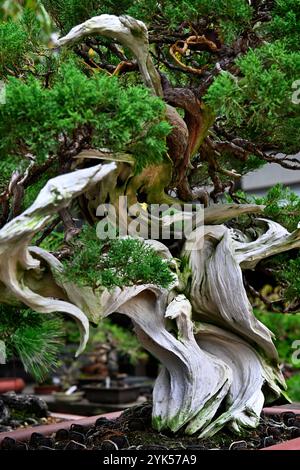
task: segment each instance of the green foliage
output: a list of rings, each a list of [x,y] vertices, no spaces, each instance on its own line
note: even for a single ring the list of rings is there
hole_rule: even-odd
[[[0,23],[0,78],[23,65],[24,60],[24,56],[29,47],[28,37],[24,29],[20,23],[15,23],[12,21],[7,21],[9,22]]]
[[[294,367],[299,367],[292,364],[292,356],[295,350],[292,348],[293,342],[300,339],[300,314],[284,314],[268,312],[262,312],[255,309],[254,312],[257,318],[269,328],[275,335],[275,345],[279,355],[280,361],[293,366]]]
[[[64,262],[64,269],[63,278],[77,283],[84,286],[113,288],[117,286],[121,287],[148,283],[157,285],[163,287],[167,287],[173,282],[173,275],[169,268],[168,263],[157,255],[153,249],[141,241],[136,239],[129,238],[112,240],[105,244],[97,238],[95,231],[86,227],[81,234],[79,238],[79,246],[75,247],[74,256],[69,260]]]
[[[0,107],[0,158],[21,154],[25,150],[33,154],[38,162],[42,162],[50,155],[56,154],[59,150],[61,134],[72,140],[76,132],[85,125],[91,129],[91,145],[95,147],[107,147],[114,151],[128,151],[137,157],[137,171],[147,164],[161,162],[166,152],[165,138],[171,128],[164,120],[165,106],[161,100],[150,95],[149,91],[142,87],[121,88],[116,78],[98,75],[88,78],[72,61],[62,65],[50,88],[44,88],[37,78],[29,77],[24,81],[11,77],[8,81],[6,92],[7,102],[5,106]],[[19,162],[16,157],[16,166]]]
[[[43,4],[61,30],[65,33],[69,31],[72,27],[80,23],[97,14],[97,8],[101,2],[96,0],[43,0]]]
[[[296,373],[286,380],[287,386],[287,392],[290,399],[294,402],[299,402],[300,400],[300,374]]]
[[[29,35],[32,37],[31,33],[33,24],[35,25],[35,32],[38,33],[39,38],[44,42],[48,41],[50,35],[53,30],[53,25],[49,16],[40,0],[24,0],[20,1],[12,0],[6,0],[1,2],[0,7],[0,22],[11,20],[17,23],[20,22],[27,26]]]
[[[103,319],[96,330],[92,332],[88,344],[87,349],[92,350],[96,343],[104,344],[108,342],[116,347],[118,353],[129,358],[131,364],[135,365],[139,359],[143,359],[147,356],[146,352],[142,349],[141,345],[136,336],[129,330],[114,323],[109,319]]]
[[[276,335],[275,343],[279,356],[280,362],[296,369],[300,369],[300,365],[292,362],[292,356],[295,351],[293,347],[294,341],[298,341],[300,337],[300,314],[281,314],[269,312],[262,312],[254,309],[255,316],[270,329]],[[286,380],[287,386],[287,393],[290,399],[294,401],[300,401],[300,373],[297,372]]]
[[[290,259],[284,268],[284,271],[280,273],[279,278],[285,283],[287,287],[284,291],[285,298],[288,300],[300,299],[300,257],[299,255],[294,259]]]
[[[44,0],[43,3],[61,29],[66,32],[74,26],[84,21],[93,16],[105,13],[118,15],[127,14],[136,18],[144,21],[150,25],[152,21],[163,22],[167,22],[169,28],[174,29],[185,21],[193,21],[197,22],[198,18],[204,17],[221,30],[225,40],[230,41],[248,25],[252,16],[252,10],[246,0],[182,0],[175,2],[168,0],[159,3],[155,0],[140,1],[124,0],[117,1],[113,0]]]
[[[23,210],[27,209],[29,206],[33,204],[39,193],[49,180],[57,176],[58,172],[57,164],[54,162],[51,167],[42,174],[39,179],[28,187],[25,192],[23,200]],[[7,159],[5,159],[2,164],[5,169]],[[12,164],[15,164],[15,159],[11,158]],[[21,160],[24,168],[25,165],[24,160]],[[1,170],[1,161],[0,163],[0,172]]]
[[[6,1],[3,5],[0,5],[0,79],[10,75],[24,75],[24,72],[33,72],[33,63],[43,60],[38,54],[40,50],[44,50],[45,45],[47,46],[49,41],[51,32],[53,32],[53,26],[48,15],[39,1],[31,0],[26,0],[23,3]]]
[[[233,155],[228,152],[224,152],[219,158],[218,161],[221,167],[230,171],[233,169],[240,175],[244,175],[250,172],[258,169],[264,166],[266,163],[265,161],[254,155],[249,156],[246,161],[236,159]],[[224,176],[224,180],[228,180],[228,176]],[[222,180],[222,174],[220,179]]]
[[[289,48],[299,51],[300,29],[300,0],[275,0],[275,4],[272,13],[272,20],[267,26],[267,30],[271,38],[283,40],[288,44]]]
[[[40,245],[40,247],[50,252],[54,252],[59,250],[60,249],[61,249],[64,244],[64,234],[63,230],[59,231],[55,230],[53,232],[44,239]],[[37,238],[40,237],[38,233]]]
[[[163,10],[165,15],[169,20],[172,26],[178,25],[179,24],[186,20],[195,21],[200,18],[205,18],[209,19],[212,26],[220,29],[225,40],[225,41],[230,42],[249,24],[252,16],[252,10],[247,1],[233,0],[186,0],[175,3],[171,1],[166,1]]]
[[[291,253],[283,253],[272,257],[268,259],[263,262],[263,266],[272,269],[275,281],[282,286],[281,292],[281,296],[285,302],[296,302],[298,305],[300,298],[300,256],[298,252],[294,252],[292,256]]]
[[[42,380],[50,370],[54,369],[58,364],[58,356],[63,344],[63,323],[59,316],[40,314],[34,312],[29,309],[21,309],[0,305],[0,338],[5,344],[8,357],[14,356],[18,356],[24,365],[25,369],[33,375],[38,380]]]
[[[249,50],[247,54],[238,59],[236,63],[240,70],[241,78],[234,77],[227,72],[221,73],[208,90],[205,98],[210,107],[220,114],[223,118],[223,123],[226,129],[259,144],[268,144],[273,148],[277,148],[286,153],[291,153],[299,151],[299,135],[300,119],[299,106],[292,103],[293,83],[300,75],[300,51],[294,52],[289,50],[284,43],[277,42],[273,44],[267,44],[255,50]]]
[[[296,368],[300,368],[300,366],[292,363],[292,356],[295,351],[293,348],[293,342],[299,340],[300,336],[300,327],[299,314],[295,315],[286,314],[282,315],[269,312],[264,313],[256,310],[255,313],[258,319],[264,323],[270,330],[274,332],[276,336],[275,343],[279,356],[280,362]],[[300,397],[300,373],[296,373],[286,380],[287,386],[287,394],[292,401],[299,401]]]
[[[266,196],[253,198],[255,203],[258,204],[265,205],[264,216],[279,223],[285,227],[290,231],[296,230],[300,219],[300,197],[289,188],[285,187],[281,184],[275,184],[268,192]]]

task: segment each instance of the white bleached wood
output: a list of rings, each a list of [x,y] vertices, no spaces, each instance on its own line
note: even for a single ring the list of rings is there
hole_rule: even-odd
[[[27,210],[7,224],[0,231],[0,280],[15,300],[20,301],[34,310],[41,313],[64,312],[70,315],[78,324],[81,334],[81,342],[77,354],[84,350],[88,337],[89,328],[87,316],[74,304],[58,299],[42,296],[33,291],[26,283],[24,279],[26,274],[32,270],[39,270],[40,266],[39,260],[31,255],[28,245],[36,233],[42,229],[61,209],[68,206],[72,199],[100,181],[117,167],[114,162],[106,165],[100,165],[90,168],[59,176],[50,180],[41,191],[33,204]]]
[[[58,46],[70,45],[81,40],[87,36],[98,35],[102,35],[115,41],[130,49],[137,61],[143,79],[146,86],[153,90],[153,92],[159,96],[163,95],[160,78],[154,66],[149,52],[148,31],[144,23],[129,16],[119,16],[104,14],[92,18],[81,24],[76,26],[64,37],[58,39],[55,45]]]

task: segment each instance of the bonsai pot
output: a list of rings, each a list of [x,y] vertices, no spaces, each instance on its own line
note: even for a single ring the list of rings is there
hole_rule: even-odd
[[[95,403],[112,404],[119,404],[130,403],[136,401],[140,394],[140,386],[130,386],[120,387],[114,386],[109,388],[105,388],[100,385],[86,385],[81,388],[84,390],[86,398],[91,402]]]
[[[53,393],[54,392],[59,392],[61,389],[62,388],[58,385],[51,384],[47,385],[46,384],[44,385],[38,385],[34,387],[34,390],[35,394],[40,395],[49,395]]]
[[[19,378],[1,378],[0,381],[0,393],[4,393],[12,391],[19,392],[21,392],[25,387],[25,383],[23,379]]]
[[[94,375],[92,376],[83,376],[79,377],[77,381],[79,386],[82,388],[83,386],[92,384],[90,385],[105,383],[105,378],[104,378],[101,376]]]
[[[74,425],[82,427],[89,427],[94,425],[100,417],[103,423],[103,418],[111,420],[118,418],[121,414],[121,411],[117,412],[88,417],[83,417],[64,415],[54,415],[61,418],[65,418],[65,420],[59,423],[39,426],[32,428],[27,428],[9,432],[4,432],[0,433],[0,447],[2,442],[7,438],[13,439],[18,442],[29,441],[33,432],[45,436],[49,436],[61,429],[70,430]],[[297,438],[284,441],[266,448],[262,448],[259,450],[300,450],[300,438]],[[297,416],[300,416],[300,408],[294,408],[293,411]],[[281,409],[280,410],[274,409],[275,412],[279,414],[287,411],[287,409]],[[272,414],[272,408],[268,409],[266,414]],[[135,424],[140,424],[140,417],[138,421],[134,419]],[[139,433],[143,432],[140,429]],[[239,442],[234,443],[239,445]],[[199,449],[200,451],[201,446],[200,444]],[[241,447],[237,447],[237,449]]]
[[[56,401],[71,403],[79,401],[83,398],[85,392],[79,391],[69,394],[69,395],[63,392],[53,392],[52,394]]]

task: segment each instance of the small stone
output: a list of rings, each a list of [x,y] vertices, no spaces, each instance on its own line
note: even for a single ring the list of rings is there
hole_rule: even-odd
[[[284,412],[286,413],[282,413],[281,417],[283,422],[284,422],[284,424],[288,425],[288,423],[290,419],[294,419],[294,421],[296,417],[295,413],[291,412]]]
[[[93,436],[96,432],[97,434],[97,430],[95,426],[92,426],[88,431],[86,434],[87,437]]]
[[[15,450],[28,450],[28,445],[26,443],[17,441],[15,444],[14,449]]]
[[[15,439],[9,437],[5,437],[1,443],[1,450],[13,450],[16,442]]]
[[[66,442],[62,441],[57,441],[59,442],[56,442],[54,446],[55,450],[64,450],[65,446],[66,446]]]
[[[86,438],[86,445],[89,449],[90,448],[94,447],[94,440],[93,436],[90,436]]]
[[[118,449],[122,449],[129,446],[129,443],[127,437],[124,435],[114,435],[116,436],[111,436],[109,440],[113,442],[117,445]]]
[[[60,429],[56,432],[55,437],[55,439],[58,441],[63,441],[68,440],[69,436],[69,434],[68,430],[64,429]]]
[[[273,436],[275,438],[280,438],[282,433],[280,429],[281,428],[273,427],[275,426],[271,426],[269,427],[268,427],[266,431],[268,435],[269,436]]]
[[[230,450],[238,450],[247,449],[247,445],[246,441],[242,440],[243,441],[237,441],[230,444],[229,449]]]
[[[30,425],[39,425],[39,423],[36,419],[32,418],[27,418],[27,423]]]
[[[33,433],[32,433],[30,438],[29,445],[32,447],[37,447],[41,442],[44,438],[44,435],[40,433],[35,432]]]
[[[82,434],[86,434],[90,428],[90,426],[85,426],[75,423],[71,425],[70,431],[78,432],[78,433]]]
[[[145,425],[142,419],[133,419],[127,422],[127,428],[131,431],[141,431],[145,430]]]
[[[104,417],[101,417],[96,420],[95,425],[96,428],[101,427],[112,427],[113,423],[112,420],[110,420]]]
[[[288,427],[292,427],[294,426],[296,421],[294,417],[290,418],[288,418],[287,421],[287,425]]]
[[[86,438],[86,444],[90,446],[92,446],[99,443],[103,440],[103,436],[104,436],[103,432],[94,430],[94,433]]]
[[[85,442],[85,438],[84,434],[78,433],[80,432],[72,431],[71,431],[69,435],[69,438],[72,440],[83,444]]]
[[[297,416],[296,420],[295,421],[294,426],[300,428],[300,416]]]
[[[261,447],[261,440],[259,439],[254,439],[256,438],[250,440],[252,441],[249,442],[249,446],[252,448],[257,449]]]
[[[39,441],[39,445],[41,446],[52,447],[54,446],[54,440],[52,438],[48,437],[45,437]]]
[[[82,450],[86,449],[86,446],[78,442],[71,440],[64,448],[64,450]]]
[[[300,437],[300,428],[296,428],[296,427],[292,429],[291,433],[291,437],[292,439]]]
[[[104,440],[101,445],[101,450],[109,451],[113,451],[118,450],[118,447],[116,443],[110,440]]]
[[[266,436],[268,437],[264,437],[261,442],[262,447],[268,447],[272,445],[276,444],[276,442],[272,436]]]

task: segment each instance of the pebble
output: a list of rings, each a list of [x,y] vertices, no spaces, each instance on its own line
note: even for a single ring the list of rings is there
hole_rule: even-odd
[[[14,450],[28,450],[28,445],[26,443],[17,441],[15,444],[13,451]]]
[[[283,422],[288,426],[290,425],[290,426],[294,424],[296,417],[295,413],[291,412],[286,412],[281,415],[281,417]],[[288,423],[290,422],[291,424]]]
[[[263,438],[262,437],[261,443],[261,447],[268,447],[272,445],[276,444],[276,442],[272,436],[268,436]]]
[[[133,419],[127,422],[127,428],[131,431],[141,431],[145,430],[145,425],[142,419]]]
[[[84,444],[85,440],[85,435],[81,433],[74,431],[71,430],[70,434],[69,435],[69,439],[70,439],[79,443]]]
[[[96,428],[101,427],[114,427],[114,423],[113,421],[108,419],[104,417],[101,417],[96,420],[95,425]]]
[[[116,443],[110,440],[104,440],[101,445],[101,450],[109,451],[113,451],[118,450],[118,447]]]
[[[65,429],[60,429],[56,432],[55,437],[55,439],[58,441],[64,441],[68,439],[69,437],[69,431]]]
[[[86,449],[86,446],[78,442],[71,440],[64,448],[64,450],[82,450]]]
[[[247,449],[247,442],[243,440],[240,441],[232,442],[229,447],[229,450],[240,450]]]
[[[15,445],[16,441],[15,439],[9,437],[5,437],[1,443],[1,450],[13,450]]]
[[[81,434],[85,434],[89,431],[90,427],[89,425],[85,426],[75,423],[71,425],[70,430],[71,431],[77,432]]]
[[[116,444],[118,448],[118,449],[122,449],[129,446],[129,443],[127,437],[124,435],[114,435],[116,436],[111,436],[109,440]]]
[[[292,439],[300,437],[300,428],[296,427],[292,429],[291,433],[291,437]]]
[[[35,447],[39,445],[41,440],[45,439],[44,438],[44,435],[40,433],[35,432],[33,433],[32,433],[29,441],[29,445],[32,447]]]

